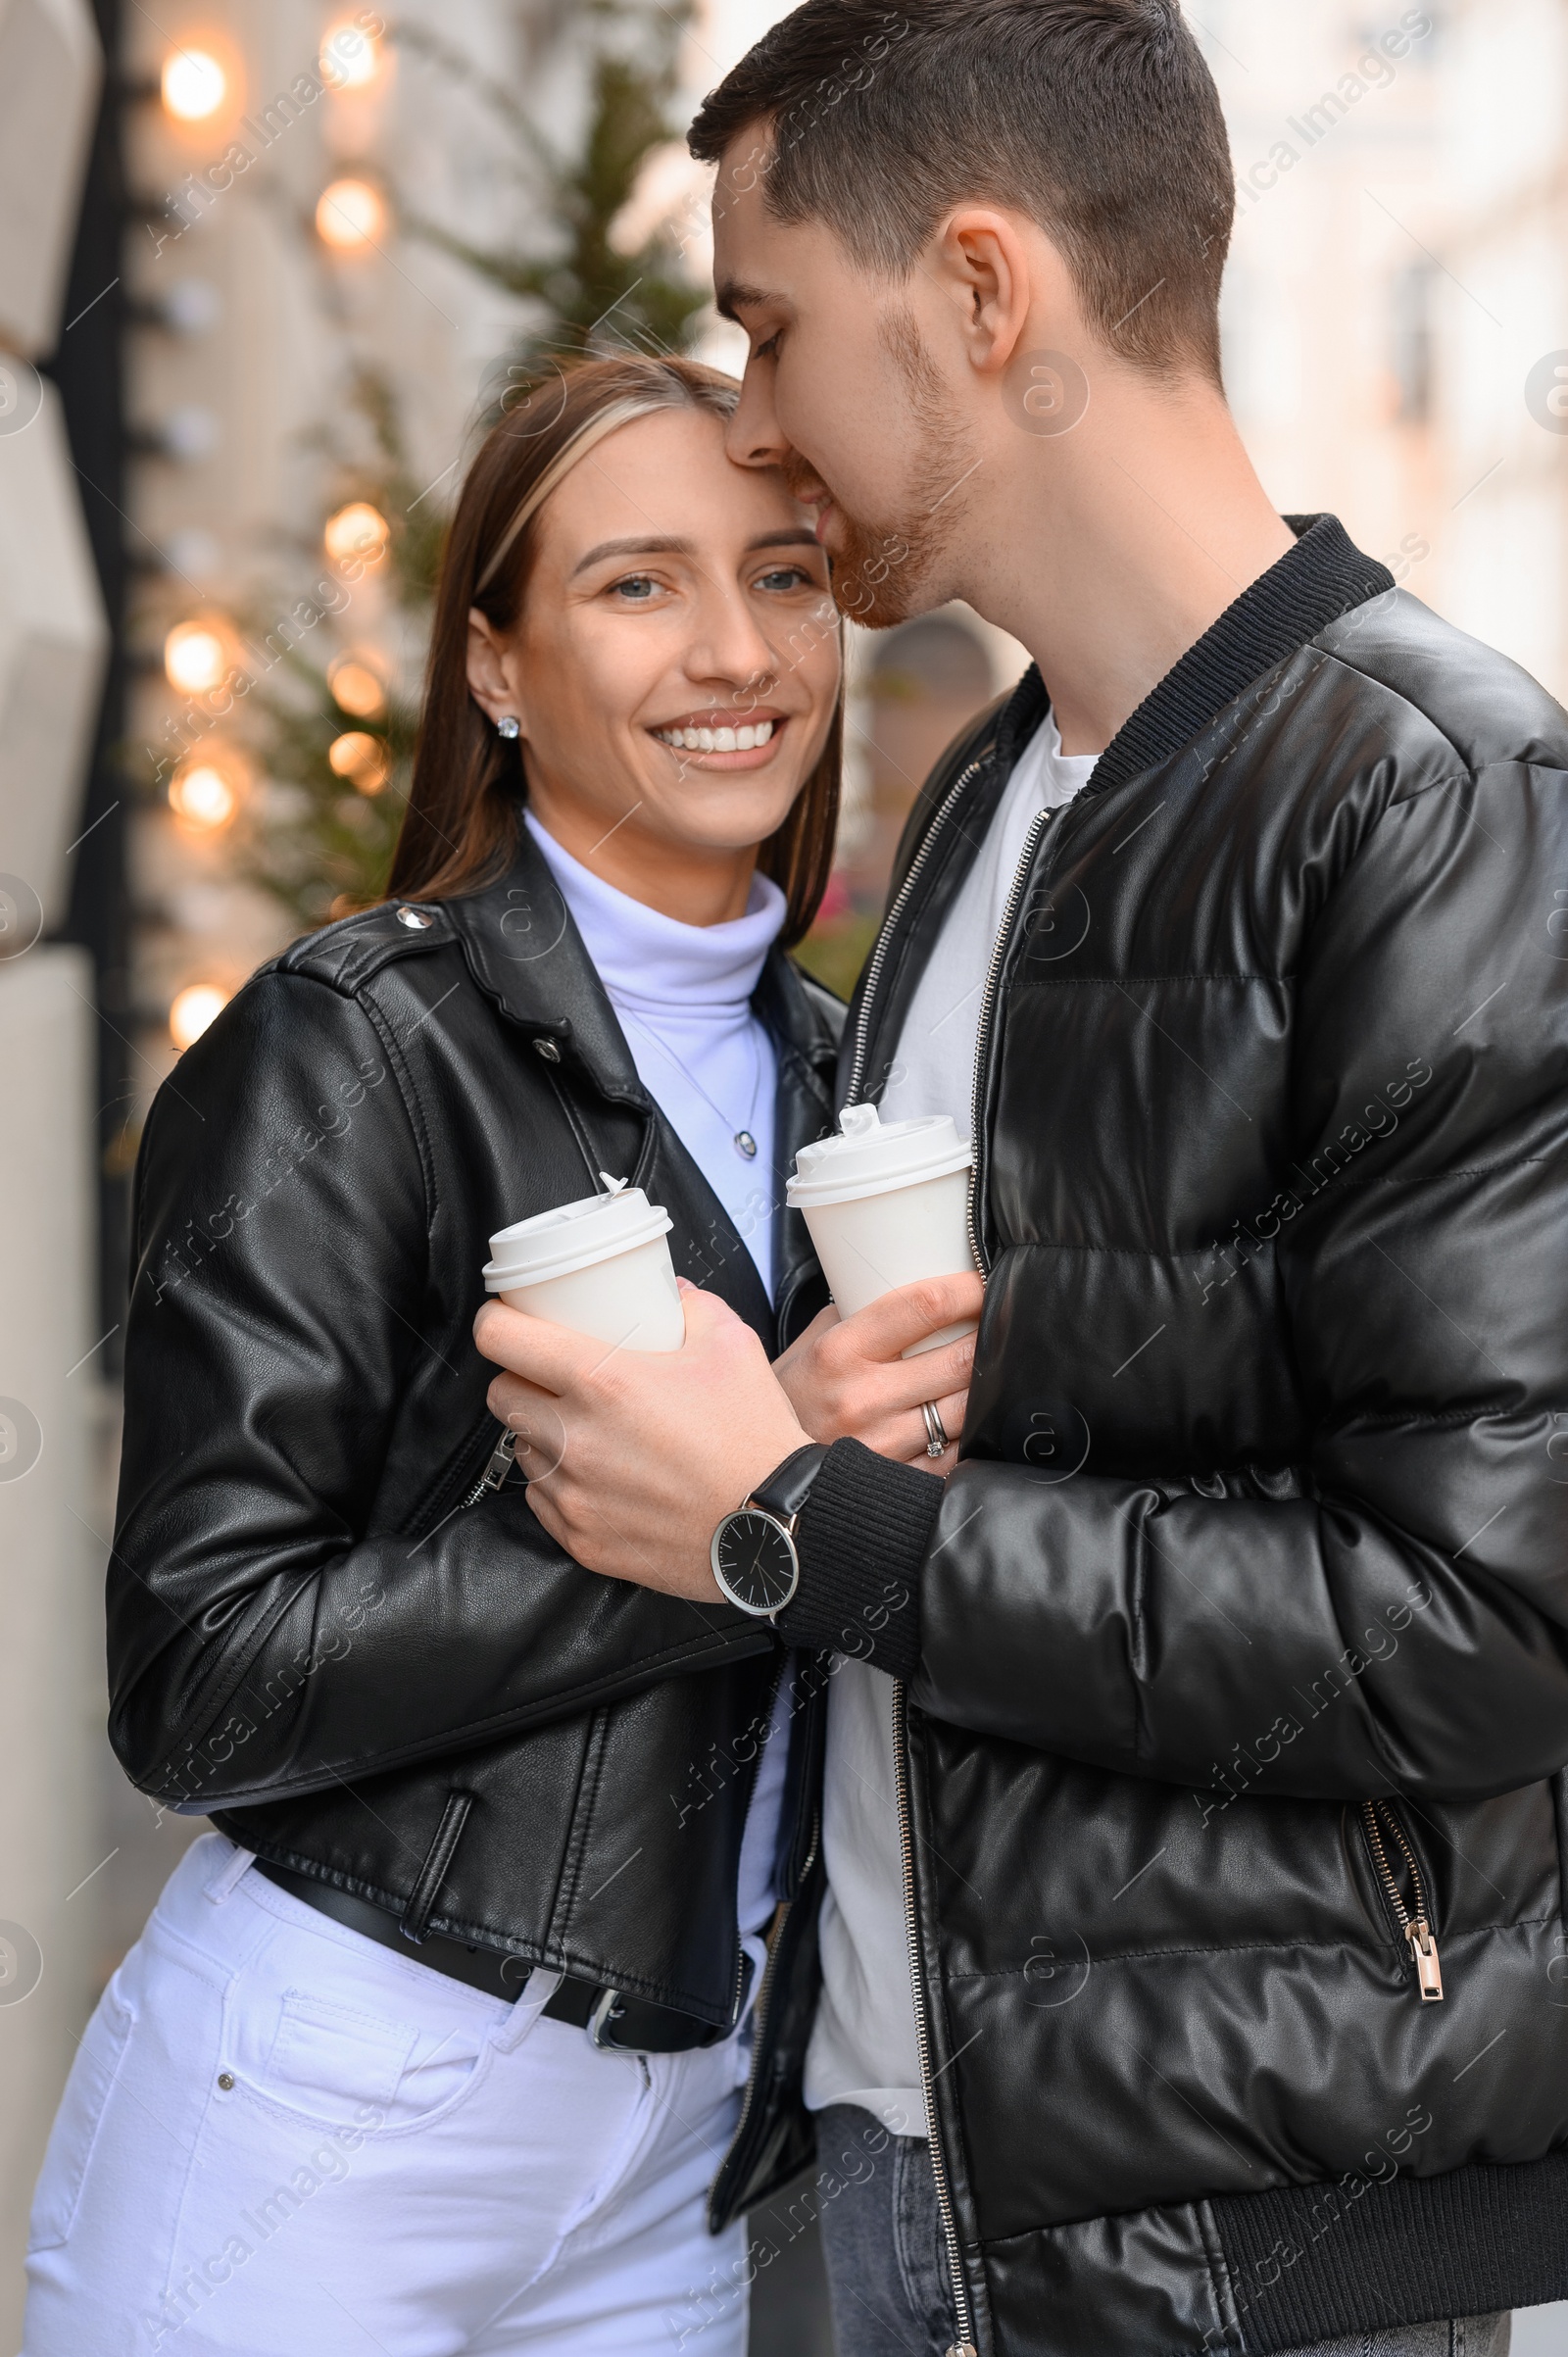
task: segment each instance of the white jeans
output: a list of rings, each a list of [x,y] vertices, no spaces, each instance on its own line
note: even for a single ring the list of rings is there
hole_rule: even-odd
[[[211,1834],[188,1851],[93,2016],[71,2075],[34,2198],[24,2357],[502,2357],[503,2352],[687,2352],[689,2357],[742,2357],[746,2342],[745,2230],[707,2234],[703,2199],[737,2121],[746,2038],[684,2054],[642,2058],[596,2051],[582,2030],[539,2018],[559,1976],[540,1972],[511,2006],[340,1927],[249,1869],[248,1854]]]

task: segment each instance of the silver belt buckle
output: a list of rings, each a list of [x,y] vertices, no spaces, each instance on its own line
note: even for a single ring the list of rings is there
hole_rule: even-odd
[[[609,2034],[620,2002],[621,1991],[606,1988],[592,2009],[587,2026],[587,2032],[591,2043],[596,2049],[606,2051],[627,2051],[615,2043]]]

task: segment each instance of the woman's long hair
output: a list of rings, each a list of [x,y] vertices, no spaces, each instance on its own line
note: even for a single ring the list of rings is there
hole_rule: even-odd
[[[591,443],[635,417],[685,407],[728,419],[740,393],[733,378],[690,361],[630,355],[582,362],[543,377],[491,430],[470,466],[444,547],[411,792],[387,886],[389,896],[406,901],[454,897],[479,889],[506,872],[515,855],[525,782],[517,745],[502,739],[467,688],[468,610],[476,606],[500,633],[514,626],[524,598],[539,508]],[[839,806],[842,759],[842,697],[821,754],[784,822],[760,848],[758,864],[786,894],[785,948],[801,940],[812,921],[829,877]]]

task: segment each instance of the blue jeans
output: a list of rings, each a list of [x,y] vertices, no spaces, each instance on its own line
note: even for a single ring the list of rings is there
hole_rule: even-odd
[[[883,2146],[878,2123],[866,2112],[848,2105],[830,2107],[818,2115],[818,2159],[840,2189],[823,2202],[820,2221],[837,2357],[945,2357],[956,2337],[946,2259],[928,2149],[923,2139],[894,2136]],[[1505,2314],[1348,2334],[1282,2357],[1507,2357],[1512,2320]],[[874,2165],[868,2157],[867,2132],[879,2146]],[[1135,2352],[1106,2350],[1103,2357],[1137,2357]]]

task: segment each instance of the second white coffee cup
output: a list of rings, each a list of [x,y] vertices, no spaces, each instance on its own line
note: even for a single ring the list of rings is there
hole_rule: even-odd
[[[664,1207],[651,1204],[643,1191],[601,1173],[609,1192],[560,1205],[499,1231],[489,1239],[492,1257],[482,1272],[487,1291],[512,1306],[619,1348],[646,1353],[678,1350],[685,1339],[684,1312],[666,1239],[673,1223]]]
[[[838,1134],[800,1150],[786,1201],[803,1213],[840,1314],[850,1316],[888,1291],[926,1278],[973,1270],[967,1221],[968,1184],[973,1155],[949,1115],[928,1116],[883,1125],[875,1105],[846,1107]],[[910,1346],[902,1355],[914,1356],[977,1330],[973,1320],[951,1325]]]

